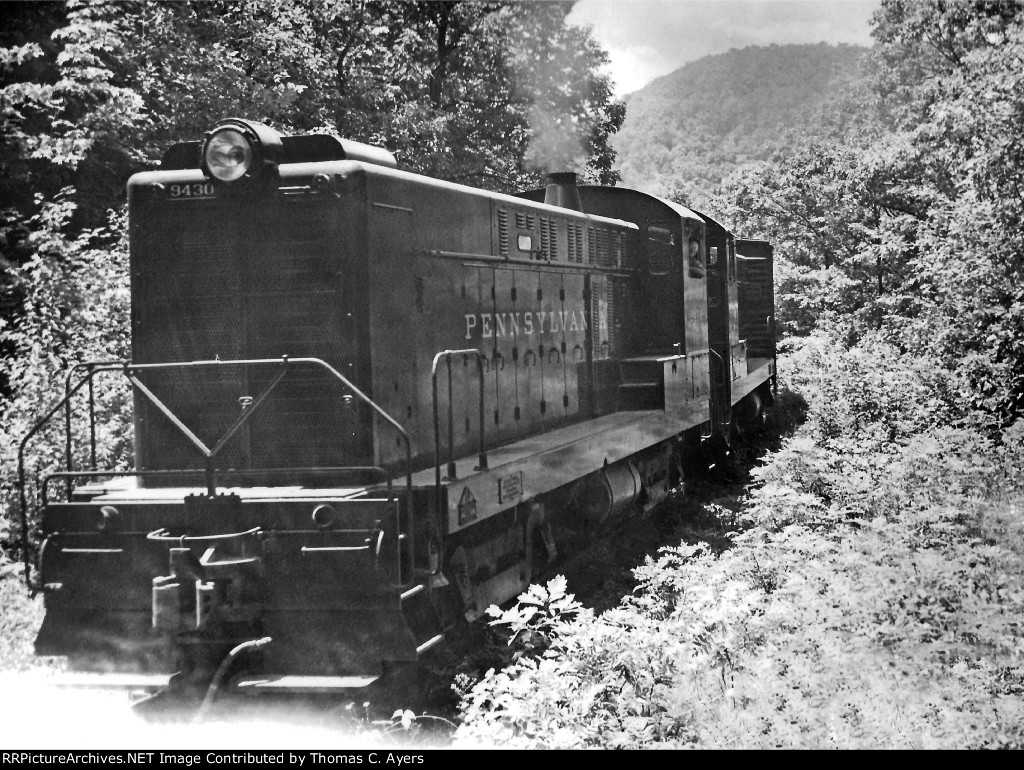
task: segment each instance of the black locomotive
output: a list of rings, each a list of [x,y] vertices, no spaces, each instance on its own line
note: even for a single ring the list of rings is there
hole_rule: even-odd
[[[595,531],[660,501],[687,474],[726,450],[735,432],[758,422],[775,384],[771,245],[737,238],[708,216],[630,189],[576,186],[574,174],[552,174],[547,188],[509,197],[400,171],[391,153],[327,135],[285,136],[254,122],[232,119],[219,123],[202,141],[177,145],[164,154],[161,170],[137,174],[129,180],[133,348],[131,361],[84,363],[60,406],[70,426],[72,397],[103,374],[128,378],[134,391],[135,471],[66,470],[44,483],[39,576],[47,613],[35,644],[38,655],[63,655],[84,680],[158,689],[179,682],[249,691],[341,691],[370,684],[441,643],[450,624],[517,596],[557,554],[562,529]],[[67,487],[67,501],[48,499]]]

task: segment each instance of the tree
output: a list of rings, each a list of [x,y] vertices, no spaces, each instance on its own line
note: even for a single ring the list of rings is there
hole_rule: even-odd
[[[1024,6],[1014,3],[959,3],[886,0],[874,18],[874,35],[878,42],[864,80],[844,97],[866,116],[856,120],[836,120],[830,142],[812,142],[796,137],[761,167],[739,171],[726,181],[717,203],[741,233],[762,235],[777,242],[786,282],[780,286],[780,313],[793,312],[791,331],[805,331],[824,317],[840,321],[846,341],[855,341],[868,329],[880,330],[904,352],[931,354],[953,373],[962,409],[979,408],[1000,426],[1012,422],[1024,411],[1024,296],[1019,279],[1024,267],[1024,138],[1019,130],[1024,114]]]

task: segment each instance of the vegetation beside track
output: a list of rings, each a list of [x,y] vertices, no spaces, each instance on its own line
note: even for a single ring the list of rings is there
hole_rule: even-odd
[[[704,511],[730,531],[728,543],[684,542],[662,549],[635,570],[637,587],[616,606],[599,613],[582,606],[561,577],[532,588],[514,608],[495,615],[495,624],[508,630],[515,662],[489,673],[465,696],[457,740],[520,747],[680,748],[1019,748],[1024,746],[1024,445],[1019,431],[1006,431],[997,442],[969,429],[949,427],[931,402],[933,368],[889,369],[885,349],[843,351],[817,337],[791,357],[783,370],[800,373],[781,398],[808,393],[809,419],[754,471],[754,480],[739,512],[713,504]]]

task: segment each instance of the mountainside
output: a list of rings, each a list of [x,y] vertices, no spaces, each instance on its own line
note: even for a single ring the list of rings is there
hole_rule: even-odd
[[[699,199],[738,166],[769,157],[771,146],[792,129],[805,135],[821,133],[820,118],[824,106],[857,76],[858,64],[868,49],[860,46],[816,44],[741,48],[692,62],[626,97],[627,112],[624,125],[612,142],[619,155],[622,184],[660,195],[681,194],[686,198]]]

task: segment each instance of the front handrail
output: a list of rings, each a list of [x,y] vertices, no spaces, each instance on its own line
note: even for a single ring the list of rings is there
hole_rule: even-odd
[[[31,574],[25,469],[25,450],[28,444],[61,408],[70,409],[70,400],[88,383],[91,389],[92,377],[101,372],[118,371],[189,440],[206,461],[205,475],[208,495],[216,495],[216,480],[213,459],[258,409],[286,374],[290,365],[313,365],[325,369],[357,398],[369,406],[376,415],[395,429],[405,446],[406,505],[405,511],[408,527],[402,527],[402,509],[398,511],[398,536],[408,539],[410,562],[407,584],[414,581],[415,528],[412,521],[412,458],[411,441],[407,432],[400,424],[335,368],[321,359],[310,357],[293,358],[284,357],[267,359],[204,360],[185,362],[134,364],[127,360],[82,362],[71,368],[87,368],[86,376],[71,388],[65,382],[65,395],[33,426],[20,443],[18,454],[18,475],[21,534],[25,582],[31,591]],[[213,448],[209,448],[153,393],[135,376],[139,372],[208,367],[273,365],[282,365],[282,370],[229,428]],[[71,452],[66,449],[67,461],[71,462]],[[66,416],[65,423],[70,435],[69,420]]]
[[[94,471],[97,466],[95,408],[95,397],[92,378],[88,377],[88,401],[90,444],[90,466]],[[65,456],[68,470],[72,467],[73,458],[72,435],[72,412],[70,399],[65,399]],[[123,361],[116,359],[81,362],[71,365],[65,378],[65,396],[67,396],[71,388],[72,379],[77,371],[84,369],[91,369],[96,366],[119,364]],[[70,478],[68,484],[68,495],[71,495]]]

